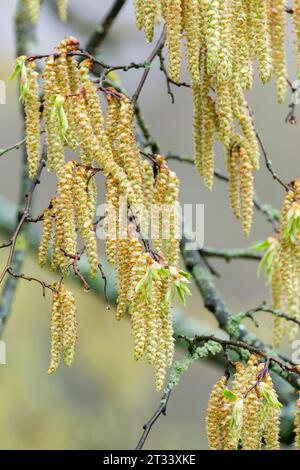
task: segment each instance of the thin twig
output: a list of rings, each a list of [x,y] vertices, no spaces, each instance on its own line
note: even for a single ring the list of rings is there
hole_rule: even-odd
[[[141,92],[149,74],[150,70],[150,66],[155,58],[163,47],[166,39],[166,32],[165,28],[164,28],[153,50],[149,56],[147,60],[149,67],[145,69],[145,70],[140,81],[136,90],[132,97],[132,103],[135,104],[138,100]]]
[[[211,247],[204,247],[200,249],[201,254],[207,257],[217,258],[221,258],[228,262],[232,260],[239,259],[247,259],[251,260],[258,261],[262,259],[262,254],[254,251],[250,249],[219,249]]]
[[[22,139],[22,140],[15,144],[9,147],[0,150],[0,157],[1,157],[7,153],[12,150],[16,150],[20,148],[24,145],[25,141],[25,139]]]
[[[54,292],[55,290],[53,287],[45,282],[38,279],[34,277],[24,275],[23,273],[15,273],[10,267],[7,272],[13,277],[17,279],[22,279],[26,280],[30,282],[33,281],[40,284],[42,286],[43,292],[43,297],[45,297],[45,290],[48,289]]]
[[[5,266],[0,275],[0,284],[1,284],[6,274],[11,267],[11,265],[18,236],[19,236],[21,230],[28,217],[32,201],[34,191],[36,187],[40,181],[40,177],[44,168],[46,165],[46,144],[44,146],[41,159],[37,173],[36,177],[32,182],[30,186],[29,190],[25,195],[25,202],[24,209],[23,213],[9,242],[8,241],[10,248],[7,260]]]
[[[184,82],[177,82],[172,79],[169,75],[167,68],[165,65],[165,60],[163,54],[162,47],[158,53],[158,55],[160,63],[160,69],[163,73],[165,77],[167,86],[167,94],[170,96],[172,104],[176,103],[175,102],[175,97],[173,92],[171,86],[172,85],[179,87],[185,87],[189,88],[191,87],[188,83]]]
[[[144,424],[143,428],[143,432],[141,437],[135,449],[136,450],[142,450],[144,446],[150,432],[153,426],[159,418],[162,415],[166,416],[167,407],[169,399],[171,394],[171,390],[167,387],[163,394],[160,404],[158,408],[148,421]]]
[[[103,42],[107,36],[116,18],[125,4],[127,0],[115,0],[113,4],[105,17],[101,22],[96,28],[96,29],[91,36],[87,43],[86,49],[89,53],[96,56]]]
[[[279,318],[281,318],[294,323],[300,327],[300,320],[297,319],[292,317],[280,310],[268,308],[265,302],[264,301],[261,305],[256,308],[247,311],[247,313],[253,315],[254,313],[265,312],[270,314]]]

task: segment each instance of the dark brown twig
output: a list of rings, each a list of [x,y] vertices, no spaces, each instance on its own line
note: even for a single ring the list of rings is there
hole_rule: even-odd
[[[88,41],[86,48],[89,53],[96,56],[103,42],[107,36],[116,18],[125,4],[127,0],[115,0],[113,4],[105,17],[102,22],[98,25]]]
[[[132,101],[134,105],[138,100],[141,92],[143,88],[148,76],[150,71],[151,65],[153,61],[163,47],[166,39],[166,33],[165,28],[164,28],[153,50],[149,56],[146,62],[148,62],[149,66],[145,69],[141,79],[135,92],[132,97]]]
[[[144,446],[150,432],[153,426],[160,417],[162,415],[166,416],[167,407],[169,399],[171,394],[171,390],[167,387],[163,394],[160,404],[158,408],[148,421],[144,424],[143,428],[143,432],[141,437],[135,449],[136,450],[142,450]]]
[[[22,273],[19,274],[15,272],[10,268],[8,268],[7,273],[11,275],[13,277],[17,279],[23,279],[28,281],[31,282],[33,281],[41,285],[43,290],[43,297],[45,297],[45,290],[48,289],[54,292],[55,290],[52,286],[43,281],[31,276],[27,276]]]

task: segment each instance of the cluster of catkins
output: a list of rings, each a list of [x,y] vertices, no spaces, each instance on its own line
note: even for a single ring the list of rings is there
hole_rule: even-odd
[[[51,374],[58,368],[61,358],[62,353],[65,365],[69,367],[72,365],[74,359],[77,328],[76,313],[76,309],[74,296],[71,291],[67,290],[62,282],[54,282],[52,286],[53,290],[52,311],[51,334],[52,338],[51,343],[51,361],[48,369],[48,373]]]
[[[89,59],[78,63],[75,59],[78,42],[74,37],[67,37],[56,48],[56,54],[47,57],[40,84],[34,60],[23,58],[16,60],[20,71],[26,117],[26,139],[29,175],[32,179],[36,176],[40,160],[41,127],[44,128],[47,147],[47,166],[50,171],[55,171],[58,179],[57,193],[43,213],[44,227],[39,253],[39,261],[42,266],[46,263],[49,247],[52,247],[51,266],[65,274],[78,259],[79,235],[90,265],[90,276],[95,279],[99,266],[95,228],[95,216],[97,197],[96,173],[101,171],[106,178],[105,213],[105,250],[108,261],[117,268],[119,291],[117,318],[121,319],[126,312],[130,313],[135,344],[134,356],[137,361],[144,354],[149,363],[154,365],[157,390],[162,388],[166,369],[172,362],[174,344],[170,303],[175,292],[182,298],[189,293],[186,274],[177,269],[180,237],[178,231],[179,223],[177,210],[179,185],[175,172],[170,171],[164,158],[158,155],[152,157],[152,164],[142,159],[134,131],[134,111],[130,98],[112,89],[105,90],[108,104],[106,118],[103,114],[97,87],[90,79],[89,71],[92,64]],[[66,162],[65,157],[66,148],[80,156]],[[149,224],[153,234],[151,247],[148,237]],[[52,351],[56,356],[58,347],[53,347]],[[168,220],[166,234],[163,228]],[[54,341],[60,336],[55,333]]]
[[[253,171],[259,167],[259,151],[251,117],[243,91],[251,89],[253,82],[253,61],[258,60],[260,77],[263,83],[269,82],[274,72],[276,79],[278,102],[284,102],[287,85],[287,73],[285,47],[286,29],[286,0],[135,0],[136,20],[137,26],[145,31],[148,41],[152,41],[155,21],[162,17],[165,23],[169,56],[169,73],[172,80],[179,83],[182,58],[182,43],[184,38],[186,45],[186,58],[192,84],[194,107],[194,124],[195,164],[208,189],[212,189],[214,174],[214,144],[217,137],[224,145],[226,150],[230,180],[230,191],[231,203],[235,216],[242,220],[245,235],[249,234],[252,218]],[[300,68],[300,2],[296,0],[294,4],[294,22],[297,39],[297,62]]]
[[[41,4],[41,0],[23,0],[28,9],[30,17],[31,20],[33,24],[36,24],[38,20],[40,12]],[[60,19],[64,22],[67,20],[67,9],[69,0],[57,0],[57,11]]]
[[[169,170],[164,159],[160,156],[156,156],[156,178],[151,165],[147,161],[143,161],[136,168],[132,167],[132,175],[135,179],[140,171],[140,179],[136,183],[136,190],[144,199],[144,218],[151,218],[151,225],[153,248],[156,250],[154,254],[144,249],[143,242],[139,238],[135,226],[132,222],[124,232],[120,226],[121,220],[119,212],[121,206],[119,202],[121,194],[112,177],[107,178],[106,207],[105,225],[109,233],[109,225],[116,227],[118,232],[106,239],[106,256],[109,262],[117,268],[119,291],[117,306],[117,320],[123,318],[127,310],[131,317],[132,331],[135,343],[134,356],[138,361],[144,354],[149,364],[154,365],[157,391],[162,388],[164,382],[166,367],[171,367],[174,350],[172,319],[170,311],[171,303],[170,293],[173,285],[179,289],[185,286],[181,271],[177,270],[179,247],[179,238],[178,230],[179,222],[176,207],[178,195],[178,181],[176,175]],[[123,137],[117,124],[113,129],[115,133],[112,144],[118,158],[129,157],[117,140]],[[163,222],[168,217],[167,232],[163,230]],[[112,223],[112,217],[117,220],[117,224]],[[142,226],[147,226],[148,222],[144,220]],[[185,288],[183,295],[188,293]],[[155,208],[155,215],[151,209]]]
[[[294,180],[290,185],[290,189],[287,193],[284,202],[281,214],[281,224],[279,234],[273,237],[269,237],[266,241],[252,247],[265,252],[261,262],[261,267],[265,269],[271,287],[272,301],[272,309],[282,311],[290,317],[300,321],[300,299],[299,295],[300,277],[300,180]],[[274,345],[279,347],[286,331],[290,342],[293,342],[299,330],[299,325],[295,322],[289,321],[279,315],[274,317]]]
[[[240,449],[247,450],[277,450],[279,446],[280,404],[271,377],[268,372],[263,373],[265,365],[261,363],[259,364],[256,355],[251,355],[246,366],[239,362],[235,363],[235,371],[230,390],[228,390],[228,379],[224,376],[215,384],[209,399],[207,417],[207,433],[209,445],[212,450],[236,450]]]

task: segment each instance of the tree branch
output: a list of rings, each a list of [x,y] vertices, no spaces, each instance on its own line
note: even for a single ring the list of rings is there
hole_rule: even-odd
[[[125,4],[127,0],[115,0],[112,6],[107,14],[103,20],[98,25],[88,41],[86,46],[86,50],[92,55],[96,56],[103,42],[107,36],[116,18]]]
[[[134,105],[137,102],[141,92],[149,74],[150,70],[150,66],[155,58],[159,53],[163,47],[166,39],[166,32],[165,28],[164,28],[153,50],[149,56],[147,60],[149,67],[145,69],[145,70],[140,81],[136,90],[132,97],[132,101]]]
[[[258,261],[262,259],[262,254],[254,251],[250,249],[219,249],[211,247],[204,247],[200,249],[200,254],[206,257],[219,258],[223,258],[227,262],[238,259],[246,259]]]

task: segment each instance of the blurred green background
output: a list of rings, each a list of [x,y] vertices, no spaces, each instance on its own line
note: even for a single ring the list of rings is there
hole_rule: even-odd
[[[79,314],[79,334],[75,365],[69,370],[62,367],[52,378],[48,376],[50,297],[42,298],[40,286],[21,281],[4,337],[7,348],[7,365],[0,365],[1,388],[0,395],[0,449],[82,449],[89,448],[112,449],[129,449],[135,446],[140,435],[142,425],[158,405],[159,395],[155,392],[151,368],[144,363],[134,364],[129,321],[115,322],[113,311],[107,311],[102,299],[91,293],[85,294],[77,284],[71,286],[76,296]],[[147,448],[174,449],[206,449],[205,426],[206,404],[211,387],[221,372],[216,366],[204,362],[194,366],[185,376],[171,398],[167,418],[161,418],[153,430],[147,443]],[[217,180],[213,193],[207,193],[194,168],[174,163],[173,167],[181,178],[182,186],[181,198],[184,203],[203,203],[205,207],[205,243],[210,246],[225,247],[245,246],[270,234],[270,227],[261,215],[256,214],[250,240],[244,240],[239,225],[232,216],[229,206],[226,186]],[[157,63],[151,71],[140,102],[152,132],[160,142],[164,151],[171,151],[192,155],[192,105],[190,91],[186,89],[175,90],[177,102],[172,106],[166,92],[165,82]],[[273,84],[263,87],[258,82],[248,97],[255,114],[257,127],[262,134],[274,166],[283,179],[287,181],[299,176],[299,127],[284,124],[284,119],[288,111],[288,103],[278,107]],[[111,4],[113,0],[70,0],[69,21],[62,25],[57,18],[53,2],[45,0],[38,28],[38,41],[34,48],[36,53],[49,53],[66,34],[76,35],[83,45]],[[7,85],[7,104],[0,106],[0,147],[4,148],[20,140],[22,133],[16,85],[7,81],[14,64],[15,49],[13,20],[16,4],[15,0],[2,0],[0,7],[0,77]],[[228,265],[220,261],[213,263],[222,275],[217,284],[233,312],[257,306],[264,299],[268,300],[268,292],[263,279],[257,281],[255,264],[251,262],[235,262]],[[143,34],[135,29],[132,1],[128,0],[103,47],[101,57],[111,64],[145,60],[152,46],[147,45]],[[0,193],[15,202],[18,196],[21,151],[13,151],[0,159]],[[257,192],[265,201],[280,207],[283,196],[282,189],[275,183],[263,166],[256,179]],[[40,186],[37,191],[34,210],[36,214],[46,205],[55,188],[53,177],[45,172]],[[213,329],[216,323],[204,309],[196,291],[194,297],[187,302],[186,313],[207,322]],[[50,282],[54,275],[37,267],[36,254],[30,254],[22,271]],[[121,75],[125,88],[132,94],[138,82],[141,71],[132,71]],[[260,338],[271,342],[271,319],[266,316],[261,319]],[[296,75],[293,60],[293,38],[290,33],[288,43],[291,80]],[[224,156],[218,147],[217,166],[224,169]],[[4,263],[6,252],[1,249],[0,262]],[[100,200],[103,200],[103,187],[100,187]]]

